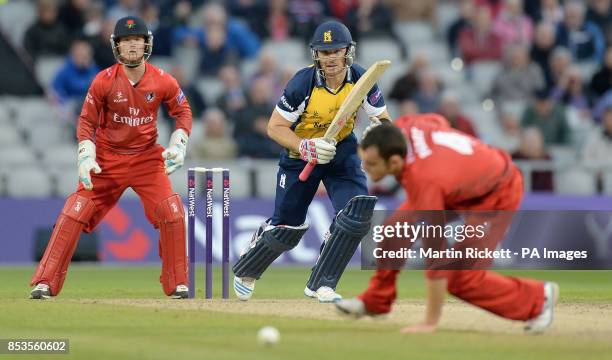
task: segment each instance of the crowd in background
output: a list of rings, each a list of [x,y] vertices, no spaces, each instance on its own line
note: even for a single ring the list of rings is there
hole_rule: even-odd
[[[269,0],[228,0],[224,2],[173,0],[148,1],[140,0],[64,0],[37,0],[37,21],[26,31],[23,46],[34,60],[42,56],[66,54],[66,61],[52,81],[52,92],[60,103],[82,98],[96,72],[115,63],[108,40],[116,20],[126,15],[138,15],[145,19],[155,38],[153,56],[178,57],[177,48],[198,48],[200,55],[197,76],[214,76],[222,82],[223,90],[215,101],[207,101],[190,76],[179,66],[168,69],[179,81],[192,106],[195,122],[204,122],[202,140],[191,145],[192,157],[200,159],[219,159],[239,157],[276,158],[280,148],[266,136],[266,123],[283,87],[297,69],[285,66],[283,60],[261,50],[262,43],[268,40],[300,39],[306,47],[315,26],[326,18],[336,17],[348,26],[359,46],[359,41],[368,38],[385,38],[394,40],[409,67],[385,92],[386,101],[397,105],[398,115],[421,112],[437,112],[447,117],[453,126],[469,134],[487,139],[486,134],[480,134],[472,119],[462,112],[462,104],[456,90],[446,84],[419,49],[408,48],[400,39],[393,23],[400,21],[419,21],[428,23],[437,31],[439,39],[447,44],[454,68],[459,67],[467,78],[474,77],[479,63],[498,62],[502,64],[485,98],[491,102],[504,137],[493,144],[507,149],[515,159],[550,160],[549,146],[566,146],[577,150],[582,162],[593,167],[612,165],[612,0],[470,0],[452,1],[457,7],[459,16],[445,28],[438,28],[436,14],[437,0]],[[551,171],[532,173],[532,190],[552,190],[553,184]],[[241,72],[241,62],[254,59],[258,61],[258,69],[247,79]],[[584,135],[576,129],[590,129]]]

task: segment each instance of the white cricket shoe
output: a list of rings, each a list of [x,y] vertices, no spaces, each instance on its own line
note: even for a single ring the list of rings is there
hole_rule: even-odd
[[[545,282],[544,287],[544,292],[545,300],[540,314],[536,317],[526,322],[525,331],[530,334],[538,334],[543,332],[552,325],[554,318],[554,308],[558,300],[559,294],[559,285],[554,282]]]
[[[322,303],[331,303],[336,302],[342,300],[342,296],[335,292],[335,290],[331,288],[326,286],[322,286],[316,291],[311,290],[306,286],[304,290],[304,295],[311,298],[316,298]]]
[[[42,283],[35,285],[30,294],[30,299],[47,299],[51,298],[51,295],[49,285]]]
[[[250,299],[254,290],[255,286],[255,278],[245,277],[240,278],[235,276],[234,279],[234,287],[235,293],[238,298],[243,301]]]
[[[360,299],[354,298],[353,299],[341,300],[335,303],[336,308],[341,314],[351,316],[358,318],[368,314],[367,309],[366,311],[365,304]]]
[[[182,285],[182,284],[176,287],[175,291],[171,296],[172,299],[185,299],[189,297],[189,289],[186,285]]]

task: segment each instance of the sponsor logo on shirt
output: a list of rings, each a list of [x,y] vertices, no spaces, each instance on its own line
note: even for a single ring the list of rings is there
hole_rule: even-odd
[[[123,93],[120,91],[119,90],[116,94],[115,99],[113,101],[116,103],[127,102],[128,100],[128,99],[124,97]]]
[[[177,103],[180,104],[185,100],[185,96],[182,90],[180,90],[179,93],[176,98]]]
[[[86,100],[89,104],[94,105],[95,105],[94,102],[92,95],[88,92],[86,96]]]
[[[145,116],[139,116],[141,110],[137,108],[129,107],[129,116],[123,116],[116,113],[113,114],[113,122],[124,124],[129,126],[134,127],[142,125],[147,124],[153,121],[153,116],[149,114]]]
[[[368,100],[369,100],[370,104],[376,104],[379,100],[381,98],[382,94],[379,88],[375,93],[370,96]]]
[[[283,105],[288,109],[293,112],[294,110],[294,108],[290,105],[289,104],[285,96],[283,95],[280,100]]]
[[[149,92],[151,93],[147,93],[145,97],[147,102],[151,102],[153,101],[155,97],[155,93],[153,92]]]

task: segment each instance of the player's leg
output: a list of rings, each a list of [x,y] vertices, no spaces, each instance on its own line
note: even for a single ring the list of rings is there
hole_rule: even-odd
[[[77,191],[69,196],[55,224],[51,237],[44,254],[31,280],[31,285],[37,285],[30,294],[31,298],[38,299],[58,295],[61,290],[66,277],[69,264],[76,247],[81,231],[91,232],[104,217],[109,210],[115,205],[125,188],[122,184],[121,163],[114,155],[103,151],[98,151],[97,158],[98,163],[103,170],[100,174],[92,174],[93,191],[85,190],[80,182]]]
[[[188,298],[188,273],[186,247],[186,236],[183,204],[178,194],[174,193],[169,179],[164,170],[161,154],[163,149],[157,146],[152,149],[140,155],[132,161],[132,167],[130,185],[142,200],[146,217],[153,226],[159,229],[160,236],[159,243],[159,253],[162,263],[160,279],[164,293],[175,298]]]
[[[349,138],[338,145],[336,156],[323,180],[327,191],[337,214],[331,225],[319,257],[312,271],[305,290],[306,296],[317,297],[320,302],[332,302],[342,299],[335,291],[338,282],[341,276],[363,237],[369,231],[374,208],[377,199],[373,196],[368,196],[366,176],[361,169],[361,163],[356,153],[356,142]]]
[[[250,298],[254,289],[254,283],[272,263],[276,259],[284,252],[293,248],[298,244],[301,238],[308,228],[305,221],[308,208],[317,190],[322,177],[327,168],[326,164],[315,168],[306,182],[300,181],[298,177],[304,166],[304,162],[300,160],[282,159],[280,165],[277,177],[275,208],[274,216],[267,221],[255,232],[249,245],[243,252],[233,268],[235,276],[234,287],[236,294],[242,301]]]

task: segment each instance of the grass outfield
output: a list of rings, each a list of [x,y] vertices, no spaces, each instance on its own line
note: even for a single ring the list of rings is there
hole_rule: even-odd
[[[557,281],[561,287],[561,296],[557,320],[551,332],[541,336],[526,336],[520,331],[521,323],[502,320],[456,301],[449,302],[439,333],[431,335],[402,335],[397,331],[401,325],[412,323],[420,318],[422,312],[423,286],[422,273],[414,271],[402,274],[400,286],[400,301],[394,314],[385,320],[343,320],[336,315],[332,306],[304,300],[302,292],[308,273],[304,268],[272,268],[257,285],[254,301],[243,303],[234,299],[227,301],[216,300],[174,301],[164,298],[157,280],[159,272],[157,267],[72,266],[61,297],[47,301],[27,301],[29,279],[33,271],[33,267],[0,267],[0,339],[15,338],[70,338],[70,355],[44,355],[45,358],[112,359],[288,359],[370,359],[374,358],[455,359],[609,359],[612,347],[612,272],[562,271],[512,272],[512,274]],[[355,296],[366,286],[370,271],[348,270],[338,289],[346,297]],[[256,344],[255,335],[258,328],[271,324],[282,332],[279,346],[264,349]],[[41,358],[31,355],[19,355],[18,359]],[[215,296],[219,298],[220,284],[217,280]],[[203,298],[201,285],[198,295]]]

